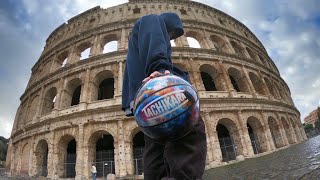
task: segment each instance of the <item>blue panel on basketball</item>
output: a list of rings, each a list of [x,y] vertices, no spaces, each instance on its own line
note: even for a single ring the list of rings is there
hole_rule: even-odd
[[[134,105],[134,116],[139,126],[144,133],[153,139],[162,140],[173,140],[178,139],[184,136],[193,129],[194,125],[198,122],[199,116],[199,101],[196,92],[190,84],[190,83],[179,77],[174,75],[158,76],[150,80],[141,86],[137,93]]]

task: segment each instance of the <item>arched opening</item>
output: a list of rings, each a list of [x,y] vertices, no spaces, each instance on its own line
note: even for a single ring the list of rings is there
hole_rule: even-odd
[[[254,87],[254,88],[257,93],[262,95],[266,95],[266,91],[265,93],[263,86],[263,82],[259,79],[257,75],[252,72],[249,72],[249,77]]]
[[[106,71],[99,72],[95,77],[93,81],[92,95],[92,99],[93,101],[97,100],[110,99],[114,97],[114,80],[113,73],[110,71],[106,70]]]
[[[289,143],[291,144],[295,143],[294,142],[292,135],[291,130],[288,123],[287,124],[287,120],[282,117],[281,120],[281,121],[283,125],[284,131],[285,129],[286,136],[288,140]]]
[[[114,94],[114,79],[112,78],[109,78],[105,79],[100,83],[98,93],[98,100],[108,99],[113,98]]]
[[[220,37],[216,35],[212,35],[211,34],[210,39],[212,42],[216,50],[216,51],[227,52],[228,52],[228,48],[226,42]]]
[[[249,89],[246,82],[246,78],[242,76],[241,72],[235,68],[232,67],[228,69],[228,71],[229,77],[234,89],[238,92],[249,92]]]
[[[48,159],[48,145],[46,141],[47,140],[40,140],[36,148],[36,152],[35,150],[34,155],[36,158],[36,174],[37,176],[41,176],[46,177],[48,173],[47,165]]]
[[[89,159],[89,164],[93,163],[96,165],[97,171],[97,177],[107,177],[108,174],[115,174],[114,150],[114,140],[112,135],[111,135],[106,131],[100,130],[102,131],[98,131],[91,135],[89,139],[89,147],[88,145],[89,151],[88,155]]]
[[[29,170],[30,160],[29,162],[30,156],[30,143],[28,143],[24,145],[22,150],[21,159],[21,168],[20,173],[21,175],[25,175],[29,176]]]
[[[189,47],[194,48],[201,48],[200,44],[195,38],[191,37],[187,37],[187,42],[188,40]]]
[[[80,102],[81,89],[81,85],[80,85],[77,87],[76,88],[73,93],[72,96],[71,106],[76,105],[78,105]]]
[[[53,87],[49,89],[46,94],[43,100],[42,111],[42,113],[40,114],[44,115],[50,113],[54,107],[55,103],[55,101],[57,93],[57,89],[54,87]]]
[[[57,68],[62,67],[64,67],[67,63],[68,59],[68,55],[69,53],[70,52],[66,51],[64,52],[59,55],[57,60],[58,66]]]
[[[71,80],[67,85],[64,92],[63,91],[62,99],[61,104],[62,102],[62,108],[65,108],[71,106],[76,105],[80,103],[81,89],[82,83],[80,79],[76,78],[76,79]]]
[[[143,151],[145,143],[144,140],[144,135],[140,130],[134,137],[132,143],[133,141],[133,155],[135,171],[134,170],[135,175],[141,175],[143,172]]]
[[[227,90],[224,88],[223,82],[223,78],[221,78],[215,67],[214,67],[210,65],[205,64],[200,66],[200,71],[201,77],[204,87],[206,91],[223,91]]]
[[[217,91],[217,89],[215,85],[213,80],[209,74],[205,72],[201,72],[201,77],[206,91]]]
[[[256,56],[250,48],[246,47],[246,49],[251,59],[254,60],[256,59]]]
[[[279,125],[275,119],[271,117],[269,117],[268,120],[269,127],[271,132],[272,138],[274,142],[276,148],[278,148],[282,147],[284,143],[283,142],[283,141],[280,130]]]
[[[39,101],[39,97],[37,94],[31,101],[31,102],[28,108],[27,115],[26,124],[30,123],[34,119],[37,112],[37,109]]]
[[[239,133],[237,128],[235,124],[232,120],[228,119],[222,119],[218,121],[218,123],[216,129],[218,135],[222,156],[222,160],[223,162],[227,162],[233,160],[235,160],[238,155],[243,155],[243,149],[241,145],[241,142]]]
[[[73,136],[69,135],[64,135],[60,140],[57,147],[58,148],[57,153],[58,154],[57,175],[61,178],[74,178],[76,174],[76,169],[75,171],[76,163],[76,159],[77,153],[76,155],[77,149],[77,145],[76,141]]]
[[[248,131],[251,141],[252,146],[255,154],[265,152],[268,150],[267,141],[266,137],[265,132],[260,121],[256,118],[252,116],[248,118],[247,123]]]
[[[107,53],[117,51],[118,47],[118,41],[114,40],[112,41],[111,41],[105,44],[103,48],[103,53]]]
[[[170,40],[170,43],[172,47],[176,47],[176,45],[175,40]]]
[[[243,57],[245,57],[245,55],[243,51],[245,50],[239,45],[239,44],[234,41],[232,41],[230,42],[234,50],[236,55]]]
[[[270,80],[265,77],[264,79],[269,91],[274,98],[278,98],[277,97],[273,84],[270,83],[272,82],[268,81]]]

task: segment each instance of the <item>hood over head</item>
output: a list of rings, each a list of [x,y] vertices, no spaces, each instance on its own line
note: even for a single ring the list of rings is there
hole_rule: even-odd
[[[168,13],[164,13],[160,14],[160,16],[164,21],[166,25],[167,31],[169,35],[171,40],[179,37],[183,35],[184,33],[183,26],[181,20],[177,14],[176,13],[166,12]]]

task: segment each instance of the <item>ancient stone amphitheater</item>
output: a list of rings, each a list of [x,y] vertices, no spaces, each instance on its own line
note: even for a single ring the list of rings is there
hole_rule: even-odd
[[[144,142],[143,136],[133,118],[126,118],[121,110],[121,96],[123,75],[126,58],[128,38],[134,22],[143,15],[170,11],[178,14],[183,21],[186,34],[172,42],[173,50],[172,58],[175,65],[189,72],[191,82],[197,90],[200,98],[202,116],[205,122],[208,142],[207,161],[207,169],[220,165],[270,153],[307,139],[300,122],[300,114],[292,100],[289,88],[284,80],[280,76],[279,71],[261,43],[251,31],[236,19],[212,7],[199,3],[186,0],[149,0],[145,1],[131,0],[127,3],[106,9],[98,7],[88,10],[72,18],[51,33],[39,59],[32,68],[32,74],[25,91],[21,97],[21,103],[17,111],[11,136],[7,159],[7,171],[13,176],[46,176],[51,179],[62,178],[90,179],[91,164],[95,163],[98,170],[98,177],[122,177],[142,174],[142,155]]]

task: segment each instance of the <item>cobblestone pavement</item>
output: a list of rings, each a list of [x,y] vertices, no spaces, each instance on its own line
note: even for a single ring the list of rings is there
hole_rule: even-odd
[[[212,169],[206,171],[204,177],[205,180],[254,180],[258,179],[269,180],[293,180],[297,179],[302,180],[320,180],[320,136],[318,136],[301,143],[279,151],[274,153],[263,156],[256,158],[248,159],[241,162]],[[0,169],[0,180],[19,179],[33,179],[31,178],[11,178],[5,177],[4,169]]]
[[[237,163],[212,169],[206,171],[204,177],[205,180],[250,180],[261,179],[265,180],[269,179],[271,180],[275,179],[284,180],[298,179],[305,180],[320,180],[320,135],[301,143],[274,153],[263,156],[256,158],[248,159],[244,161]]]

